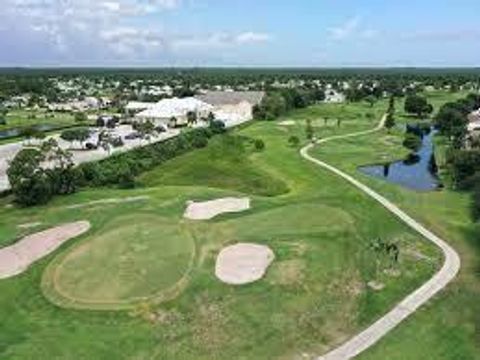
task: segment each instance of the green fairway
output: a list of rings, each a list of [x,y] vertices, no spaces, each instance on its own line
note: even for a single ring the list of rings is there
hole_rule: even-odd
[[[6,207],[8,199],[0,200],[0,244],[5,245],[33,230],[19,229],[18,225],[39,220],[42,228],[74,220],[88,220],[93,224],[90,232],[66,244],[59,251],[39,262],[21,276],[0,282],[0,358],[13,359],[257,359],[288,359],[321,354],[376,320],[404,297],[431,277],[442,263],[438,250],[368,197],[334,176],[302,159],[297,148],[287,141],[293,134],[305,142],[305,119],[312,119],[317,138],[375,128],[386,107],[386,101],[371,106],[367,104],[320,105],[292,113],[275,122],[258,122],[215,138],[207,148],[175,158],[138,179],[139,188],[131,190],[97,189],[57,198],[47,206],[27,209]],[[234,287],[223,284],[214,275],[216,256],[223,247],[238,242],[253,242],[270,246],[276,256],[264,279],[246,286]],[[393,158],[402,154],[399,130],[326,145],[312,152],[340,164],[372,185],[394,188],[357,174],[355,166],[381,158]],[[250,196],[253,208],[242,213],[223,215],[206,222],[186,221],[182,217],[188,200],[208,200],[228,196]],[[374,246],[379,241],[396,244],[400,250],[398,262]],[[97,200],[137,196],[145,197],[129,203],[101,202]],[[255,152],[249,141],[244,138],[264,140],[266,148]],[[282,125],[282,121],[293,121],[293,125]]]
[[[327,143],[312,152],[324,160],[337,166],[360,179],[374,189],[397,203],[408,212],[442,237],[448,240],[459,253],[462,259],[462,269],[456,280],[437,298],[385,338],[376,346],[358,358],[362,360],[379,360],[388,359],[397,360],[410,359],[414,360],[431,359],[449,360],[466,359],[472,360],[480,359],[478,348],[478,335],[480,304],[478,300],[480,293],[480,284],[477,270],[480,262],[476,225],[471,222],[469,194],[451,191],[447,189],[437,192],[418,193],[362,174],[356,170],[359,165],[383,162],[401,158],[407,153],[401,146],[401,133],[389,135],[385,131],[359,138],[343,140],[337,143]],[[428,99],[437,106],[442,102],[452,101],[465,94],[438,92],[431,97],[427,94]],[[437,162],[441,168],[444,161],[444,139],[438,137],[436,143]],[[415,119],[401,114],[399,126]],[[442,179],[447,185],[449,179]]]

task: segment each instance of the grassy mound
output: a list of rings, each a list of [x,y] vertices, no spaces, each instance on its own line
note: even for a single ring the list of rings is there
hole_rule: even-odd
[[[189,153],[172,160],[141,176],[139,180],[142,184],[151,187],[163,185],[191,185],[230,189],[254,195],[269,196],[275,196],[288,192],[288,187],[280,180],[276,179],[264,170],[252,163],[249,157],[253,150],[248,138],[236,136],[224,135],[212,140],[210,145],[204,149]]]
[[[47,294],[55,303],[65,306],[79,308],[117,308],[130,305],[138,301],[153,297],[166,298],[176,294],[180,290],[183,278],[190,268],[194,250],[194,243],[190,236],[177,225],[153,215],[134,215],[120,218],[112,221],[91,239],[81,243],[52,264],[46,274],[44,281],[48,290]]]

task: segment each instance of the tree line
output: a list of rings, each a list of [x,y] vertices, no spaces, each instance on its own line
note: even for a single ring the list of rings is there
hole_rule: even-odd
[[[209,128],[196,128],[182,133],[178,136],[164,141],[155,143],[123,153],[117,154],[100,161],[84,163],[78,166],[74,166],[71,153],[62,149],[54,139],[50,139],[35,147],[28,147],[21,150],[10,163],[7,173],[15,200],[20,206],[32,206],[46,203],[55,195],[71,194],[83,187],[96,187],[110,185],[117,185],[123,188],[129,188],[135,186],[135,178],[142,173],[151,169],[175,157],[194,149],[206,147],[210,138],[226,131],[223,121],[211,121]]]
[[[474,94],[469,94],[466,98],[444,104],[435,117],[434,122],[436,127],[449,141],[446,160],[449,171],[454,187],[460,190],[472,192],[472,213],[476,221],[480,219],[480,143],[478,140],[478,135],[469,134],[467,127],[468,123],[468,116],[471,112],[480,108],[480,95]]]

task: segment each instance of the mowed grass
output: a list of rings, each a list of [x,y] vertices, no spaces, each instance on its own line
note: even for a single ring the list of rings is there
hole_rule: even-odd
[[[89,236],[87,240],[74,248],[63,257],[58,257],[50,266],[46,273],[43,284],[48,289],[47,293],[52,301],[62,306],[95,309],[117,309],[150,298],[164,299],[174,296],[192,265],[192,261],[195,251],[194,242],[188,233],[175,220],[161,217],[153,214],[137,214],[117,218],[108,223],[99,231]]]
[[[255,166],[247,156],[254,151],[248,139],[237,136],[224,135],[213,139],[207,148],[188,153],[153,170],[141,176],[138,181],[145,186],[153,187],[163,185],[191,185],[230,189],[262,196],[274,196],[288,192],[288,188],[284,182],[272,176],[261,168]]]
[[[75,124],[74,116],[70,113],[54,112],[48,112],[44,110],[12,110],[7,113],[5,125],[0,125],[0,130],[2,130],[19,127],[27,127],[35,125],[45,124],[59,126],[66,126]]]
[[[362,360],[381,360],[385,359],[400,360],[406,359],[419,360],[428,359],[437,360],[473,360],[480,359],[478,344],[480,323],[480,301],[480,281],[478,269],[480,264],[478,233],[479,224],[473,224],[470,217],[470,194],[455,192],[448,189],[434,192],[419,193],[361,174],[356,170],[359,165],[404,158],[405,151],[401,146],[402,133],[399,131],[392,134],[381,132],[355,139],[346,139],[336,143],[327,143],[316,149],[313,153],[320,158],[338,166],[394,201],[409,213],[447,241],[459,252],[462,260],[462,268],[457,279],[440,294],[373,348],[358,358]],[[441,102],[452,101],[466,94],[436,93],[432,97],[427,93],[427,98],[438,107]],[[440,167],[444,162],[445,140],[439,136],[436,140],[437,148],[437,159]],[[399,127],[413,120],[400,112]],[[443,179],[445,184],[449,183],[448,179]]]
[[[380,102],[372,108],[366,104],[317,106],[290,114],[280,121],[291,119],[295,125],[286,127],[276,122],[260,122],[235,131],[231,135],[265,140],[266,148],[260,152],[247,148],[240,152],[228,141],[220,146],[226,157],[231,150],[235,160],[223,163],[215,141],[208,148],[174,159],[138,180],[146,186],[131,190],[90,189],[68,197],[60,197],[47,206],[29,209],[6,208],[8,199],[0,200],[1,244],[10,243],[25,233],[17,225],[40,220],[44,228],[65,222],[86,219],[93,223],[91,232],[69,242],[57,252],[39,262],[21,276],[0,282],[0,358],[17,359],[288,359],[321,354],[371,323],[430,277],[441,265],[441,256],[436,249],[373,201],[336,177],[301,158],[297,148],[289,145],[288,138],[293,134],[305,141],[305,117],[321,119],[338,111],[342,124],[315,122],[315,129],[319,137],[369,129],[377,124],[380,117],[360,116],[367,111],[379,115],[385,110],[385,102]],[[214,277],[215,259],[221,248],[237,242],[252,242],[269,245],[277,257],[263,280],[247,286],[236,287],[223,284]],[[207,200],[226,196],[248,196],[252,198],[252,209],[243,213],[224,215],[205,222],[181,220],[187,200]],[[56,271],[62,279],[61,286],[78,297],[95,296],[124,300],[140,296],[145,298],[128,306],[128,311],[106,311],[72,310],[46,281]],[[189,238],[195,243],[194,258],[187,271],[182,261],[161,264],[163,251],[172,253],[188,247],[184,242]],[[378,239],[398,244],[401,254],[398,262],[371,246]],[[101,199],[129,197],[146,196],[143,200],[123,204],[91,202]],[[173,297],[160,298],[156,295],[171,286],[178,290]],[[221,163],[224,170],[211,177],[205,176],[204,167],[216,172]],[[132,274],[126,273],[122,258],[133,262]],[[144,274],[148,281],[138,277],[147,265],[152,274]],[[261,184],[251,180],[252,173],[261,174]],[[379,291],[368,285],[373,281],[385,287]],[[145,226],[156,230],[142,235]],[[185,282],[177,279],[186,271]],[[264,191],[278,186],[283,190]],[[70,208],[74,204],[84,204],[79,208]],[[172,244],[161,245],[175,238]]]

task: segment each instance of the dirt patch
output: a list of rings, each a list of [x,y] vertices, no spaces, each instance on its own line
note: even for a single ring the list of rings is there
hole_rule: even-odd
[[[27,236],[22,239],[13,245],[0,249],[0,279],[12,277],[26,271],[31,264],[53,252],[65,242],[84,233],[90,229],[90,223],[87,221],[80,221],[78,222],[66,224]]]
[[[371,281],[367,283],[367,285],[368,287],[375,291],[380,291],[384,289],[385,288],[385,284],[375,281]]]
[[[254,282],[262,278],[275,257],[273,251],[268,247],[263,245],[244,243],[240,243],[235,245],[224,248],[217,257],[215,272],[218,279],[228,284],[235,285],[241,285]]]
[[[187,209],[185,210],[184,217],[188,219],[195,220],[208,220],[213,218],[221,214],[225,213],[229,213],[240,212],[250,209],[250,198],[224,198],[203,202],[195,202],[191,201],[187,203]]]
[[[289,260],[280,262],[273,265],[271,271],[271,283],[275,285],[284,285],[289,286],[301,284],[304,278],[305,263],[301,260],[296,259],[294,260]]]

